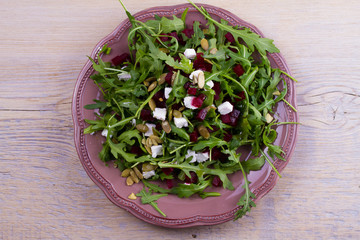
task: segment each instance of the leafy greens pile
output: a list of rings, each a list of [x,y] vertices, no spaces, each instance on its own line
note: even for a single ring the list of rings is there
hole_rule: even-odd
[[[247,175],[250,171],[260,170],[266,161],[277,171],[268,157],[262,149],[267,146],[267,152],[270,157],[284,160],[284,152],[280,147],[273,144],[277,136],[274,125],[287,123],[276,122],[271,114],[276,103],[282,101],[291,106],[284,98],[287,92],[287,86],[281,75],[286,73],[278,69],[272,69],[266,54],[279,51],[270,39],[261,37],[247,28],[230,26],[225,20],[215,21],[203,7],[199,7],[190,2],[207,20],[207,24],[203,25],[196,21],[190,26],[186,26],[185,21],[188,9],[183,13],[181,18],[176,17],[170,18],[155,16],[155,19],[143,22],[137,20],[124,8],[132,25],[128,37],[129,55],[123,55],[113,59],[112,63],[102,61],[101,55],[110,53],[111,49],[105,45],[99,53],[97,61],[90,58],[97,73],[91,76],[103,94],[104,101],[96,100],[94,104],[86,105],[85,109],[100,109],[96,120],[85,120],[90,125],[83,131],[89,135],[101,130],[106,139],[99,157],[105,162],[115,160],[115,165],[121,170],[137,167],[147,164],[152,164],[155,174],[142,181],[149,191],[144,188],[137,196],[142,197],[143,204],[150,204],[165,217],[157,205],[156,200],[168,194],[175,194],[181,198],[196,194],[203,198],[220,195],[219,193],[205,191],[210,186],[221,186],[229,190],[235,190],[232,183],[227,176],[240,170],[244,178],[245,193],[238,202],[240,208],[235,215],[235,219],[242,217],[254,204],[255,195],[250,191]],[[144,132],[136,127],[146,123],[154,124],[153,135],[161,139],[161,153],[154,157],[145,142]],[[167,111],[166,121],[170,126],[170,132],[161,127],[165,120],[155,118],[149,103],[155,99],[155,104],[161,104]],[[204,73],[206,84],[202,90],[188,75],[199,69]],[[169,113],[179,109],[187,122],[186,127],[177,127]],[[240,161],[240,154],[236,150],[241,146],[251,146],[253,157],[245,161]],[[184,99],[190,95],[203,100],[197,108],[185,108]],[[234,108],[231,113],[224,115],[218,113],[217,108],[225,101],[230,102]],[[186,49],[196,49],[196,56],[191,60],[184,55]],[[209,159],[194,162],[195,155],[189,156],[189,152],[201,154]],[[150,182],[154,180],[167,181],[169,188],[164,188]],[[147,82],[149,78],[158,79],[155,87],[150,90]],[[172,88],[168,98],[164,100],[164,90],[167,86]],[[159,82],[160,78],[166,75],[166,81]],[[282,80],[282,90],[276,88]],[[203,128],[199,135],[199,125]],[[254,60],[257,53],[258,60]],[[151,192],[160,193],[155,195]]]

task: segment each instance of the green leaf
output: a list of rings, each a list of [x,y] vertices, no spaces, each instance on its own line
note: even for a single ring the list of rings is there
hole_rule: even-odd
[[[245,161],[241,162],[242,166],[243,166],[246,173],[249,173],[251,171],[256,171],[260,170],[263,166],[265,162],[265,157],[263,156],[262,156],[255,158],[251,158]]]
[[[154,209],[158,211],[162,216],[166,217],[166,213],[165,215],[160,209],[155,201],[162,197],[169,195],[167,194],[162,194],[152,195],[152,194],[151,190],[147,191],[146,191],[145,187],[135,196],[141,197],[141,202],[144,204],[149,204],[154,207]]]
[[[178,184],[178,186],[171,189],[171,193],[176,194],[178,197],[183,198],[187,198],[195,194],[202,194],[205,189],[212,184],[211,183],[208,179],[207,181],[200,182],[196,184],[188,184],[190,185],[184,184]]]
[[[172,20],[168,18],[164,17],[161,18],[161,28],[163,31],[163,33],[169,33],[175,31],[179,33],[180,31],[184,30],[184,22],[180,19],[173,15],[173,19]]]
[[[203,150],[207,147],[209,147],[211,149],[215,147],[217,147],[224,146],[228,144],[227,142],[218,138],[211,136],[209,139],[203,140],[198,141],[194,146],[193,144],[192,150],[196,151]]]

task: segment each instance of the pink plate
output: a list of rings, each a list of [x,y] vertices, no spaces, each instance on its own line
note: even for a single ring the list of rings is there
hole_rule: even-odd
[[[75,144],[82,165],[89,176],[103,191],[114,204],[128,211],[135,216],[147,222],[164,227],[179,228],[201,225],[213,225],[228,221],[234,218],[234,214],[238,209],[237,202],[244,192],[242,174],[235,173],[230,178],[236,190],[231,191],[220,188],[212,189],[221,193],[221,197],[211,197],[204,199],[193,197],[186,199],[181,199],[176,196],[169,196],[158,199],[158,204],[160,208],[168,217],[163,217],[149,205],[141,205],[140,198],[131,201],[127,197],[132,193],[138,193],[143,184],[136,184],[132,186],[126,186],[125,179],[121,177],[118,169],[113,168],[110,163],[108,167],[99,159],[98,154],[101,150],[104,139],[100,134],[90,135],[82,134],[86,124],[83,119],[95,119],[94,110],[84,110],[85,105],[93,103],[93,99],[99,99],[101,95],[97,87],[89,77],[94,73],[91,62],[89,60],[82,70],[77,80],[73,96],[72,111],[75,133]],[[109,61],[112,57],[128,51],[127,42],[128,29],[131,25],[129,21],[125,20],[110,34],[100,41],[93,50],[91,57],[94,58],[102,47],[107,43],[112,49],[111,55],[104,56],[104,60]],[[195,8],[188,4],[174,6],[156,7],[139,12],[135,16],[137,20],[145,21],[153,18],[155,14],[169,17],[173,15],[180,17],[185,8],[189,8],[186,21],[189,26],[195,20],[206,23],[201,14],[197,12]],[[258,201],[275,186],[278,176],[267,163],[261,170],[249,173],[250,188],[256,196],[256,201]],[[285,168],[294,150],[297,133],[297,125],[282,125],[277,127],[278,137],[275,144],[281,145],[286,154],[286,161],[276,160],[273,165],[281,172]],[[263,36],[261,32],[254,26],[244,21],[227,11],[213,6],[202,4],[216,21],[222,18],[226,20],[231,24],[248,27],[258,34]],[[298,122],[297,113],[283,103],[278,103],[275,116],[281,121],[288,122]],[[268,54],[273,67],[278,68],[290,74],[290,72],[282,56],[278,53]],[[296,107],[296,98],[294,82],[284,75],[288,88],[288,93],[285,98],[289,102]]]

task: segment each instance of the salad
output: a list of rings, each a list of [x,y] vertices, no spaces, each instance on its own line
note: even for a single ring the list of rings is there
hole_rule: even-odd
[[[274,145],[277,135],[273,127],[280,124],[297,124],[292,122],[277,122],[274,107],[280,100],[296,111],[285,99],[287,88],[283,75],[297,81],[282,70],[272,68],[266,53],[279,52],[272,40],[261,37],[247,28],[229,25],[225,20],[215,21],[205,9],[189,1],[207,20],[206,25],[196,21],[190,26],[185,24],[188,8],[183,13],[180,19],[174,15],[170,18],[155,16],[154,19],[142,22],[135,19],[120,1],[132,25],[129,31],[128,44],[129,52],[115,57],[109,62],[103,61],[101,57],[112,52],[106,44],[95,59],[90,58],[96,73],[90,76],[103,95],[103,100],[94,100],[94,104],[86,105],[85,109],[98,109],[95,120],[86,119],[88,126],[84,131],[85,135],[100,132],[106,138],[98,158],[107,163],[112,162],[121,172],[121,176],[128,186],[141,183],[145,186],[139,193],[130,195],[129,199],[140,197],[143,204],[150,204],[162,215],[166,217],[157,204],[159,198],[172,194],[182,198],[188,198],[194,195],[204,198],[221,196],[215,189],[222,188],[234,191],[234,187],[228,176],[232,174],[243,174],[245,194],[238,201],[239,209],[233,218],[237,219],[249,212],[254,203],[255,195],[251,192],[247,175],[251,171],[261,170],[266,161],[280,175],[272,163],[275,158],[285,161],[284,152],[280,146]],[[240,161],[241,152],[237,149],[242,146],[251,146],[251,157],[245,161]],[[282,82],[282,88],[277,86]]]

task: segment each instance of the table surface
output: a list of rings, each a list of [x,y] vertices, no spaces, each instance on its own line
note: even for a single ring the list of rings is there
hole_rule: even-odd
[[[296,150],[292,158],[274,189],[262,199],[249,215],[235,222],[231,221],[220,225],[179,229],[166,229],[143,222],[111,203],[87,175],[79,161],[73,142],[73,124],[71,116],[71,104],[74,85],[80,71],[96,43],[114,29],[126,16],[117,0],[84,0],[70,1],[28,0],[8,1],[2,0],[0,8],[0,182],[0,239],[110,239],[125,238],[142,239],[146,238],[159,239],[339,239],[360,238],[360,169],[359,165],[360,81],[360,2],[356,0],[331,0],[283,1],[279,0],[199,1],[224,8],[256,26],[268,37],[273,39],[285,58],[293,74],[299,81],[297,85],[298,110],[301,122]],[[125,1],[125,4],[132,13],[157,5],[169,5],[185,3],[179,0],[169,1]]]

